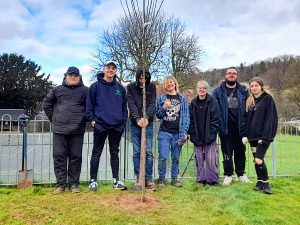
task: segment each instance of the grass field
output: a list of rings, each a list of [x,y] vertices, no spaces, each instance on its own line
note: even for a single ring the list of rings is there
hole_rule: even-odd
[[[276,177],[277,176],[300,175],[300,136],[282,135],[276,135],[275,146],[270,145],[270,146],[265,157],[266,165],[267,163],[269,175],[273,176],[273,167],[276,168],[275,173]],[[190,141],[189,144],[184,146],[182,150],[181,163],[181,174],[186,166],[192,154],[193,149],[193,145]],[[249,145],[247,145],[246,152],[246,157],[247,161],[246,168],[246,173],[250,176],[256,176],[253,164],[253,157]],[[191,177],[195,177],[195,169],[194,162],[190,162],[187,170],[184,176]],[[220,165],[220,174],[222,175],[223,172],[222,161],[223,160],[220,146],[219,145]],[[273,151],[275,151],[274,157],[273,155]],[[273,163],[275,159],[275,164]]]
[[[78,194],[67,192],[57,196],[51,194],[53,188],[38,186],[25,190],[20,190],[13,188],[0,188],[0,224],[113,224],[117,225],[130,224],[163,224],[178,225],[203,224],[208,225],[212,224],[260,225],[296,225],[300,224],[300,177],[282,178],[271,179],[274,195],[268,195],[250,190],[254,184],[246,184],[235,182],[229,187],[215,187],[198,185],[191,179],[183,180],[183,188],[175,188],[169,185],[165,188],[146,194],[146,200],[143,204],[140,200],[140,192],[130,191],[118,191],[113,189],[109,183],[101,183],[98,193],[90,192],[84,184],[81,188],[82,192]]]

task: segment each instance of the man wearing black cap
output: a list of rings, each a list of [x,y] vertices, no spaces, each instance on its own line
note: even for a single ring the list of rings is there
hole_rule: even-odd
[[[55,195],[63,192],[68,184],[71,193],[76,193],[80,192],[79,187],[79,179],[81,170],[82,158],[82,150],[85,128],[86,123],[85,114],[85,105],[88,88],[83,84],[79,69],[76,67],[69,67],[63,79],[62,85],[57,86],[53,89],[50,92],[45,98],[43,102],[43,108],[53,127],[53,148],[54,170],[57,182],[56,188],[53,192]]]
[[[86,103],[86,116],[94,128],[94,142],[90,164],[90,171],[91,181],[89,187],[90,191],[96,191],[98,186],[97,177],[99,165],[100,157],[102,153],[106,138],[108,137],[112,175],[114,188],[123,190],[128,188],[119,180],[119,145],[124,130],[128,115],[127,106],[127,100],[125,88],[116,80],[116,69],[117,71],[116,63],[110,61],[105,64],[104,71],[97,74],[97,81],[90,86]]]

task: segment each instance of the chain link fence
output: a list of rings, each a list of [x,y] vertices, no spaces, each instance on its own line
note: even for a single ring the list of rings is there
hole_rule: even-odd
[[[266,162],[268,165],[270,175],[274,177],[279,176],[300,176],[300,120],[293,119],[289,121],[281,119],[279,123],[278,131],[275,141],[271,144],[266,156]],[[27,124],[27,151],[28,169],[33,169],[35,184],[50,183],[55,183],[55,178],[53,164],[51,123],[43,116],[37,116]],[[17,183],[18,173],[22,166],[22,130],[18,121],[12,120],[10,116],[6,114],[1,118],[0,143],[0,185],[14,185]],[[133,152],[130,137],[130,121],[127,125],[120,144],[120,178],[126,180],[132,180],[136,179],[134,174],[132,158]],[[83,158],[82,162],[81,181],[89,181],[90,178],[89,174],[90,160],[93,144],[93,128],[88,124],[85,134],[82,154]],[[184,170],[184,177],[195,177],[196,173],[193,155],[193,145],[189,142],[183,146],[180,162],[180,177]],[[101,157],[98,175],[100,180],[112,180],[108,143],[106,143]],[[156,136],[159,128],[159,121],[154,122],[154,135],[153,142],[154,162],[153,177],[157,179],[157,165],[158,157],[157,140]],[[250,176],[255,176],[254,167],[252,161],[252,154],[247,145],[247,156],[246,173]],[[220,173],[222,176],[222,157],[220,157]],[[167,177],[170,177],[170,169],[168,169]],[[168,168],[170,168],[170,159],[168,162]]]

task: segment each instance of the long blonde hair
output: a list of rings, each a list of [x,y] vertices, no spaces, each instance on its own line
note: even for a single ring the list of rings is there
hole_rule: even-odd
[[[173,81],[175,84],[175,90],[178,94],[179,90],[179,86],[177,81],[175,77],[173,76],[168,76],[164,78],[163,83],[163,87],[166,92],[167,84],[168,80],[173,80]]]
[[[248,83],[250,88],[251,83],[253,82],[257,82],[261,87],[261,91],[262,93],[266,93],[270,95],[272,95],[269,90],[268,91],[264,85],[262,78],[258,77],[253,77]],[[247,100],[246,101],[246,112],[248,112],[250,108],[254,106],[255,104],[254,100],[254,96],[252,92],[251,91],[250,89],[250,94]]]

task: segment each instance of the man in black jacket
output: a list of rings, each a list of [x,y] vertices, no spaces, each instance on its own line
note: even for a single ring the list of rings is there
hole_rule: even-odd
[[[143,127],[146,127],[146,149],[145,184],[146,188],[154,188],[155,184],[152,182],[153,162],[152,144],[153,134],[153,122],[156,110],[156,87],[154,83],[150,83],[151,77],[149,70],[145,70],[146,102],[146,112],[147,118],[143,118],[143,98],[142,91],[143,85],[142,80],[143,68],[139,67],[136,71],[136,82],[129,84],[127,88],[128,107],[129,107],[131,123],[131,140],[133,144],[133,156],[134,172],[137,177],[139,176],[140,159],[141,143],[141,131]]]
[[[62,84],[54,88],[50,92],[45,98],[43,102],[43,108],[53,127],[53,148],[54,170],[57,182],[56,188],[53,192],[54,195],[63,193],[68,183],[70,191],[74,193],[80,192],[79,187],[79,179],[81,170],[82,158],[82,150],[85,128],[86,122],[85,115],[86,95],[87,97],[88,88],[84,85],[78,68],[74,67],[69,67],[64,77]]]
[[[220,116],[219,135],[221,143],[221,148],[223,156],[223,160],[224,174],[225,175],[223,185],[230,185],[232,182],[232,176],[235,170],[237,177],[237,181],[248,183],[252,182],[248,178],[245,173],[246,157],[246,149],[242,142],[241,127],[241,123],[243,112],[244,112],[246,99],[248,98],[248,92],[246,88],[239,84],[238,79],[238,72],[237,68],[233,67],[229,67],[226,71],[225,77],[225,81],[221,83],[219,87],[218,87],[213,91],[213,95],[218,102],[219,107],[220,111]]]

